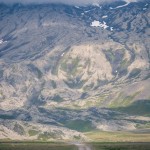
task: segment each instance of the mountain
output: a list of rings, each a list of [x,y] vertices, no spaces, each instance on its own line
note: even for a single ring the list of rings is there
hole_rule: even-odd
[[[150,45],[150,3],[146,1],[130,3],[122,2],[118,2],[100,5],[74,6],[59,4],[54,4],[26,5],[18,4],[10,5],[0,4],[0,102],[0,139],[16,139],[21,140],[25,139],[62,140],[85,140],[89,139],[83,133],[96,130],[103,131],[130,131],[149,128],[150,122]]]

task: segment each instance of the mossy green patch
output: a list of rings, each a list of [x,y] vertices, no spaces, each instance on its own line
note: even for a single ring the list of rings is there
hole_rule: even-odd
[[[85,132],[93,130],[94,128],[91,122],[89,121],[82,120],[78,119],[80,120],[71,120],[66,122],[65,125],[67,127],[71,129],[76,130],[81,132]]]
[[[53,80],[51,80],[51,84],[54,89],[58,88],[57,87],[57,85],[55,81]]]
[[[29,130],[28,132],[29,136],[34,136],[38,134],[39,132],[36,130]]]
[[[44,133],[40,133],[38,137],[39,140],[46,141],[50,139],[61,139],[61,135],[58,134],[54,132],[42,132]]]
[[[53,101],[58,102],[63,102],[64,100],[61,96],[57,95],[55,95],[52,99]]]
[[[125,59],[121,62],[120,67],[123,68],[127,68],[129,64],[128,60],[126,59]]]
[[[150,116],[150,100],[140,100],[135,102],[134,102],[128,106],[124,107],[119,107],[115,109],[115,110],[127,113],[133,115],[139,115],[146,116]]]
[[[111,49],[107,51],[106,52],[107,59],[111,62],[114,62],[115,60],[115,55],[112,51],[112,49]]]
[[[91,83],[91,84],[84,86],[83,89],[84,91],[88,91],[92,89],[94,87],[94,83]]]
[[[85,83],[87,80],[80,80],[80,78],[75,78],[71,79],[71,78],[67,80],[64,80],[64,81],[68,86],[70,88],[74,89],[78,89],[82,88]],[[77,82],[77,80],[78,80],[78,81]]]
[[[73,76],[77,74],[78,73],[79,61],[80,61],[79,57],[75,57],[77,58],[70,58],[62,60],[61,65],[61,69],[66,72],[69,76],[73,75]]]
[[[20,124],[16,123],[14,126],[14,129],[13,130],[19,134],[22,135],[26,134],[25,133],[24,129]]]
[[[123,93],[120,93],[118,97],[114,100],[113,101],[109,106],[111,108],[123,107],[128,106],[133,103],[134,98],[141,92],[139,91],[131,95],[126,96],[125,97]]]
[[[80,140],[81,138],[80,134],[79,136],[76,136],[75,134],[74,139],[76,140]]]
[[[136,68],[132,70],[128,77],[129,78],[134,78],[138,76],[139,76],[140,72],[141,74],[141,69],[137,68]]]
[[[0,150],[77,150],[76,147],[68,144],[58,143],[49,143],[35,142],[31,143],[33,142],[26,143],[28,142],[16,143],[17,142],[13,143],[14,142],[10,143],[12,142],[8,143],[0,143]]]
[[[150,129],[150,122],[142,124],[137,124],[137,126],[135,126],[139,129]]]

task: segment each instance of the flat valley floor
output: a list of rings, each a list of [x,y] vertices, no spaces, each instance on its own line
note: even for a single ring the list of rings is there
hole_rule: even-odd
[[[47,143],[37,142],[33,143],[29,142],[1,142],[0,145],[0,150],[150,150],[150,143],[143,143],[145,142],[139,143],[125,143],[127,142],[121,143],[118,142],[114,143],[106,143],[108,142],[102,143],[98,142],[92,143],[83,143],[73,145],[62,143]]]

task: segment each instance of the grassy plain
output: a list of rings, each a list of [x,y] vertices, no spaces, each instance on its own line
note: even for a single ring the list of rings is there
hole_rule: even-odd
[[[69,145],[64,143],[52,143],[44,142],[46,143],[34,142],[3,142],[5,143],[0,142],[0,150],[78,150],[78,148],[77,147],[73,145]],[[149,150],[150,148],[150,143],[142,142],[91,142],[84,145],[89,145],[90,150]],[[86,150],[88,150],[87,148]]]
[[[44,143],[36,142],[34,143],[30,142],[32,143],[28,142],[6,142],[4,143],[0,143],[0,150],[76,150],[78,149],[74,146],[61,143]]]
[[[150,142],[150,132],[143,132],[139,133],[135,132],[120,132],[122,131],[118,132],[120,131],[116,132],[106,132],[95,131],[91,132],[87,132],[85,135],[91,139],[93,140],[91,141],[102,142]]]
[[[92,150],[149,150],[150,148],[150,143],[94,143],[90,144],[92,145]]]

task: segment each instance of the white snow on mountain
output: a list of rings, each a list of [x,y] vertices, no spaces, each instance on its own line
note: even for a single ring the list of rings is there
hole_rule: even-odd
[[[75,8],[79,9],[80,7],[79,6],[75,6]]]
[[[8,41],[4,41],[2,38],[0,41],[0,45],[7,42]]]
[[[126,4],[120,6],[114,7],[116,8],[110,7],[110,9],[116,9],[121,8],[127,6],[132,2],[137,2],[137,0],[125,0]]]
[[[92,10],[89,10],[87,11],[84,12],[87,13],[91,11]]]
[[[102,19],[109,17],[106,15],[101,17],[104,18]]]
[[[94,20],[91,24],[92,27],[100,27],[104,29],[107,29],[109,27],[104,20],[103,23],[99,21]]]
[[[110,27],[110,30],[113,31],[114,30],[113,27]]]
[[[95,20],[94,20],[91,25],[93,27],[100,27],[100,22]]]
[[[116,9],[124,7],[129,5],[130,2],[128,2],[125,4],[120,6],[114,7],[116,8],[110,7],[110,9]]]
[[[99,3],[93,3],[93,7],[94,6],[101,8],[102,8],[102,5],[101,7]]]
[[[4,39],[0,40],[0,44],[3,44],[3,40]]]
[[[61,56],[63,57],[65,53],[64,52]]]
[[[116,8],[110,7],[110,9],[116,9],[128,6],[130,3],[134,3],[138,1],[136,0],[123,0],[127,3],[126,4],[115,7]],[[148,6],[148,4],[144,5],[147,6]]]

